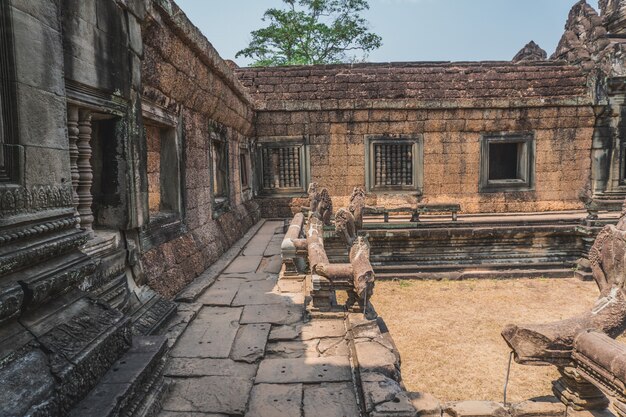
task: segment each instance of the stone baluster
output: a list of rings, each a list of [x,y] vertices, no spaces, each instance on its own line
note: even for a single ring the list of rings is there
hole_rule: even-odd
[[[79,153],[77,144],[79,135],[79,129],[78,125],[79,121],[79,109],[74,106],[69,106],[68,109],[68,122],[67,120],[68,130],[69,148],[70,164],[72,187],[72,199],[75,209],[77,219],[78,217],[77,227],[80,227],[80,216],[78,211],[79,197],[77,192],[80,176],[77,163]]]
[[[376,168],[376,172],[374,173],[376,178],[374,181],[375,186],[376,185],[381,185],[382,183],[382,165],[381,146],[379,145],[374,145],[375,153],[375,161],[374,165]]]
[[[271,154],[272,166],[272,175],[274,188],[280,188],[280,165],[279,150],[281,149],[274,149]]]
[[[411,145],[407,145],[406,144],[404,153],[405,163],[406,172],[405,173],[405,185],[410,185],[412,176],[411,175],[411,170],[410,166],[411,160],[410,154],[411,156]]]
[[[91,135],[92,131],[91,122],[91,111],[82,109],[79,111],[77,151],[78,149],[77,162],[77,168],[79,176],[77,189],[78,201],[77,209],[80,216],[80,227],[93,234],[93,223],[94,219],[91,206],[93,201],[91,190],[93,179],[92,167],[90,159],[92,154],[91,143]]]
[[[289,166],[290,170],[289,181],[289,186],[294,188],[295,184],[294,180],[295,178],[295,170],[294,165],[295,167],[294,160],[294,148],[290,146],[289,151]]]
[[[300,175],[301,170],[300,163],[300,150],[296,148],[294,151],[294,168],[295,176],[294,183],[295,181],[295,186],[300,187],[304,186],[301,182]]]

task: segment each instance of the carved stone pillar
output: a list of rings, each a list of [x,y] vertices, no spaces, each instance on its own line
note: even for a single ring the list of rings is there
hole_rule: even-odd
[[[91,144],[91,135],[92,131],[91,124],[91,112],[82,108],[79,112],[78,129],[79,131],[77,145],[78,152],[77,163],[77,169],[79,174],[77,191],[78,199],[77,209],[80,216],[80,226],[89,232],[93,234],[93,223],[94,219],[91,208],[93,200],[91,190],[93,179],[92,169],[90,160],[92,155]]]
[[[76,217],[80,220],[80,216],[78,211],[79,199],[77,191],[79,184],[79,180],[80,176],[77,163],[79,154],[78,147],[79,127],[78,129],[79,115],[79,108],[72,106],[68,106],[68,122],[67,120],[68,127],[69,149],[72,187],[72,199],[76,212]],[[77,227],[79,227],[80,223],[77,223]]]
[[[553,382],[553,394],[565,404],[577,411],[586,410],[597,410],[606,409],[609,404],[607,397],[595,386],[586,380],[577,372],[575,368],[569,367],[559,368],[561,378]]]

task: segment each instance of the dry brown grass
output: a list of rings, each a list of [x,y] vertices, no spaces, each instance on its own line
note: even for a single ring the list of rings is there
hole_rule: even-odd
[[[501,401],[509,350],[499,333],[507,323],[531,323],[548,322],[569,317],[589,309],[599,294],[594,282],[583,282],[573,279],[521,279],[515,280],[430,281],[395,281],[377,282],[373,302],[377,311],[385,320],[401,354],[403,379],[408,390],[430,392],[443,401],[468,400],[490,400]],[[558,375],[554,367],[523,366],[513,363],[508,390],[508,401],[516,401],[551,394],[551,382]]]

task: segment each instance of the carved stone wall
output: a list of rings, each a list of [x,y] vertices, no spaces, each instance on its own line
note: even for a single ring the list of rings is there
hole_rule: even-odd
[[[259,218],[258,206],[242,188],[239,170],[241,145],[248,145],[253,132],[253,110],[251,98],[212,47],[174,3],[167,3],[171,9],[155,5],[152,21],[143,28],[144,48],[144,61],[142,69],[144,97],[170,111],[180,115],[184,140],[184,221],[187,230],[147,251],[141,256],[149,286],[170,298],[218,259]],[[210,136],[209,122],[218,127],[228,146],[229,181],[226,211],[217,213],[212,202],[213,188],[209,160]]]

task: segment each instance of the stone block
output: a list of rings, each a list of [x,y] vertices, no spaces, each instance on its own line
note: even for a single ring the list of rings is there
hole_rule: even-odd
[[[417,417],[440,417],[442,412],[441,402],[431,394],[427,393],[417,392],[409,392],[408,396],[413,406],[417,412]]]
[[[361,375],[361,381],[363,393],[365,401],[365,408],[368,413],[372,411],[377,405],[385,402],[392,401],[396,398],[396,395],[402,392],[402,388],[398,382],[380,373],[374,372],[363,372]]]
[[[348,357],[305,358],[287,359],[266,359],[261,362],[259,368],[255,381],[257,383],[278,383],[283,384],[296,383],[346,382],[351,380],[351,367]]]
[[[295,339],[300,335],[301,331],[301,325],[285,325],[281,326],[273,326],[270,332],[268,341],[274,341],[291,340]]]
[[[270,304],[280,304],[288,302],[288,297],[273,292],[276,283],[272,280],[243,282],[233,301],[233,305],[240,306],[247,305]]]
[[[249,410],[245,417],[273,417],[277,416],[292,417],[301,417],[302,391],[302,384],[276,385],[278,384],[258,384],[253,387],[248,408]]]
[[[300,340],[306,340],[320,338],[337,337],[344,338],[346,331],[343,320],[333,319],[328,320],[320,319],[318,320],[314,320],[304,324],[301,329],[301,333]]]
[[[242,279],[234,278],[220,278],[213,283],[196,301],[205,305],[230,306],[241,285],[244,281]]]
[[[32,146],[43,147],[61,150],[68,154],[67,163],[69,163],[69,144],[67,138],[66,113],[65,98],[25,84],[18,84],[18,93],[20,97],[18,108],[20,116],[18,122],[20,133],[20,144],[27,147]],[[54,172],[62,171],[62,167],[55,167],[50,165],[49,168]],[[68,176],[65,181],[71,181]]]
[[[233,360],[251,363],[255,362],[263,357],[265,351],[265,347],[271,326],[270,324],[251,324],[240,326],[232,348],[230,356]]]
[[[8,416],[17,416],[26,415],[30,408],[40,404],[52,396],[55,385],[55,379],[51,373],[48,359],[42,351],[33,349],[25,352],[13,360],[4,363],[0,368],[0,385],[4,388],[0,389],[0,404],[2,404],[2,414]]]
[[[262,260],[262,256],[239,256],[226,268],[225,273],[245,273],[256,272],[257,269]]]
[[[392,401],[385,402],[377,405],[374,410],[370,413],[370,417],[415,417],[416,411],[411,402],[406,392],[399,392]]]
[[[511,405],[510,410],[511,417],[543,417],[560,416],[564,414],[566,406],[554,396],[546,396],[516,403]]]
[[[170,354],[172,357],[205,358],[228,358],[231,348],[239,327],[238,321],[241,314],[241,308],[211,307],[204,307],[198,314],[196,318],[187,328],[174,347]]]
[[[63,52],[60,32],[51,28],[56,26],[56,22],[51,26],[16,8],[13,12],[13,25],[15,44],[15,63],[18,70],[16,75],[19,82],[40,90],[54,94],[61,97],[65,95],[63,67]]]
[[[373,341],[355,343],[356,355],[361,372],[372,372],[381,373],[392,379],[397,380],[399,375],[399,364],[396,355],[386,347]]]
[[[169,395],[163,404],[163,411],[184,412],[222,413],[229,415],[244,415],[250,391],[253,384],[250,379],[236,377],[212,376],[195,378],[173,379]]]
[[[303,305],[296,305],[289,303],[280,303],[282,304],[259,305],[246,305],[243,310],[243,314],[241,320],[241,324],[268,323],[279,325],[285,325],[294,324],[302,320],[304,309]]]
[[[360,413],[356,400],[354,389],[352,383],[324,383],[319,385],[305,386],[303,404],[304,417],[345,417],[358,416]]]
[[[313,357],[317,357],[321,356],[317,349],[319,342],[316,338],[316,340],[310,340],[304,341],[296,340],[292,340],[269,342],[266,347],[266,358],[270,358],[274,359],[279,358],[290,358]]]
[[[446,404],[444,408],[444,413],[452,417],[507,417],[509,414],[505,408],[501,404],[490,401],[461,401],[459,402],[454,402]]]
[[[170,358],[164,371],[164,375],[172,377],[188,377],[219,376],[234,377],[251,379],[256,375],[257,365],[238,362],[228,359],[196,358]]]

